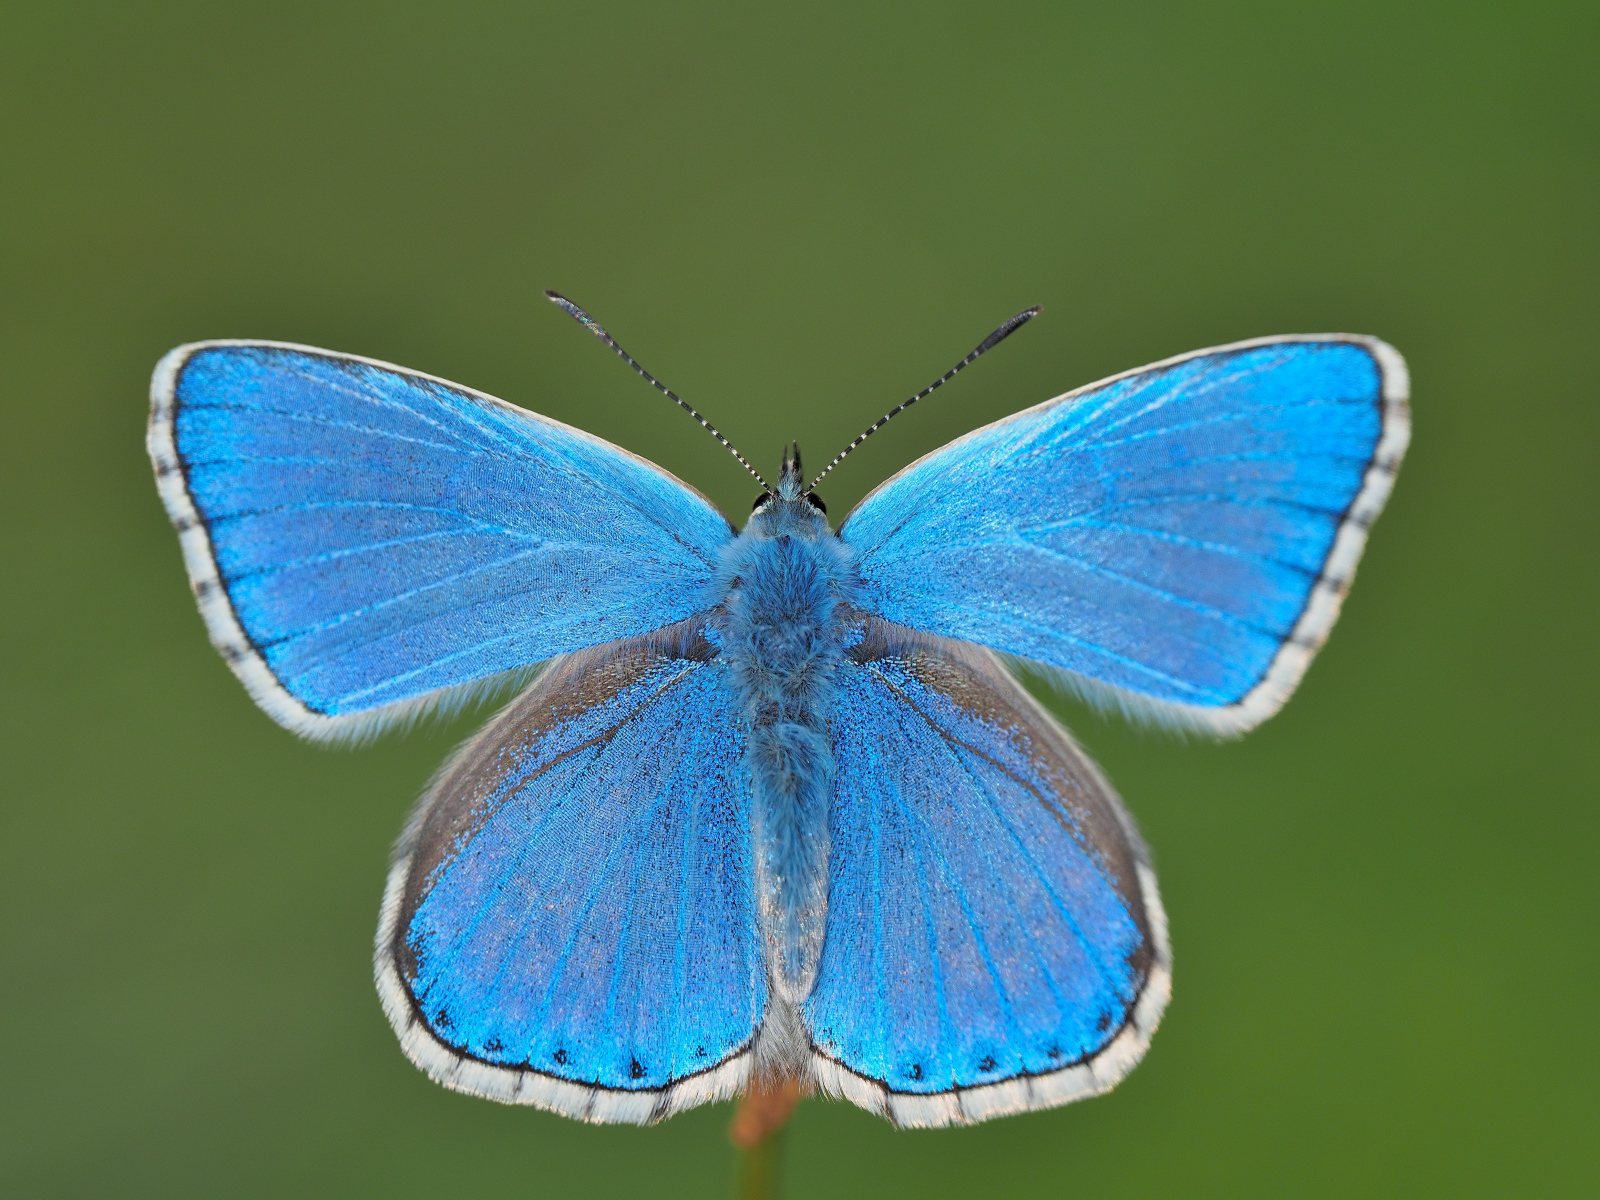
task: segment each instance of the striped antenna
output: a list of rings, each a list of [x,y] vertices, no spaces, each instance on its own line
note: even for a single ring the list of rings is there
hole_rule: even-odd
[[[631,356],[582,308],[554,291],[546,290],[545,295],[611,348],[633,369],[653,386],[684,409],[736,458],[769,495],[772,491],[763,478],[730,441],[696,410],[678,395],[662,384]]]
[[[1002,341],[1042,311],[1042,306],[1033,306],[1012,317],[993,332],[959,362],[931,384],[890,411],[869,427],[836,456],[808,486],[806,492],[812,492],[821,480],[851,452],[891,419],[940,387],[972,362]]]

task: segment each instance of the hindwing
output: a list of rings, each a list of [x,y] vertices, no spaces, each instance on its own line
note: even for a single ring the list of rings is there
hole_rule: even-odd
[[[766,1006],[766,968],[755,924],[748,779],[726,670],[693,622],[667,632],[562,658],[442,768],[395,850],[376,946],[376,974],[384,1007],[408,1055],[440,1084],[499,1100],[536,1105],[586,1120],[646,1122],[741,1089]]]
[[[828,932],[816,988],[801,1007],[812,1041],[818,1084],[902,1125],[945,1125],[1057,1105],[1112,1087],[1141,1058],[1170,994],[1170,957],[1164,913],[1144,845],[1112,789],[1059,724],[984,650],[878,623],[855,649],[839,683]]]

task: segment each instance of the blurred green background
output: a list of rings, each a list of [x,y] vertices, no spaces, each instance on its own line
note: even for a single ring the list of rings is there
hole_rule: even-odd
[[[1596,666],[1600,160],[1593,4],[1232,4],[1204,7],[748,5],[6,5],[0,51],[0,373],[4,410],[0,850],[0,1193],[19,1196],[722,1195],[731,1175],[725,1104],[650,1129],[598,1128],[446,1093],[407,1065],[373,996],[368,955],[389,843],[430,770],[482,714],[352,753],[301,745],[258,712],[206,642],[142,448],[149,371],[174,343],[223,335],[287,339],[375,356],[461,381],[606,436],[693,481],[742,522],[755,489],[722,450],[540,297],[565,289],[769,471],[792,436],[819,462],[1027,303],[1045,317],[856,454],[823,491],[836,518],[886,474],[965,430],[1111,372],[1209,344],[1275,332],[1353,330],[1385,336],[1411,361],[1417,438],[1335,637],[1284,714],[1238,744],[1189,743],[1053,703],[1107,766],[1154,847],[1175,937],[1175,999],[1146,1063],[1111,1097],[967,1130],[903,1134],[848,1106],[807,1101],[788,1139],[788,1196],[1592,1195],[1599,1189]]]

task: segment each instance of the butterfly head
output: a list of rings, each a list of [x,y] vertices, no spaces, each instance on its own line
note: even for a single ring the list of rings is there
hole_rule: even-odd
[[[828,530],[825,505],[819,497],[807,491],[798,443],[785,448],[777,482],[773,488],[758,495],[755,499],[752,511],[753,518],[759,518],[753,528],[759,528],[762,536],[800,533],[810,538]]]
[[[800,449],[797,442],[785,449],[782,461],[776,493],[780,499],[793,501],[800,498],[804,491],[805,481],[802,470]]]
[[[802,504],[826,514],[826,507],[820,498],[807,491],[798,442],[785,448],[776,487],[758,495],[753,505],[753,511],[759,511],[765,506],[775,501],[791,504]]]

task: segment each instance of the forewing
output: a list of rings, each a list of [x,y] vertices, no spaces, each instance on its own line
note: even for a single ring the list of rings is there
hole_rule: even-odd
[[[148,445],[164,502],[180,533],[191,580],[213,641],[261,705],[280,723],[308,736],[335,737],[370,729],[447,690],[574,650],[662,627],[696,612],[731,526],[704,498],[651,464],[590,435],[459,386],[381,363],[309,348],[262,342],[213,342],[180,347],[161,361],[153,379]]]
[[[1170,994],[1170,953],[1156,882],[1139,837],[1110,787],[1055,720],[1018,686],[987,651],[876,624],[841,677],[833,738],[837,757],[827,938],[816,988],[801,1008],[812,1039],[818,1085],[906,1126],[946,1125],[1057,1105],[1111,1088],[1141,1058]]]
[[[1071,673],[1134,711],[1223,733],[1242,731],[1275,712],[1293,690],[1335,620],[1374,519],[1386,500],[1409,437],[1406,370],[1398,353],[1378,340],[1343,334],[1259,340],[1187,355],[1089,386],[974,432],[912,465],[865,498],[840,529],[858,555],[864,605],[893,622],[982,644]]]
[[[725,669],[693,626],[562,659],[446,765],[420,805],[400,843],[390,874],[376,946],[376,972],[383,1005],[409,1057],[440,1084],[501,1101],[530,1104],[586,1120],[646,1122],[738,1091],[748,1071],[750,1046],[766,1005],[765,968],[755,930],[748,789]]]

